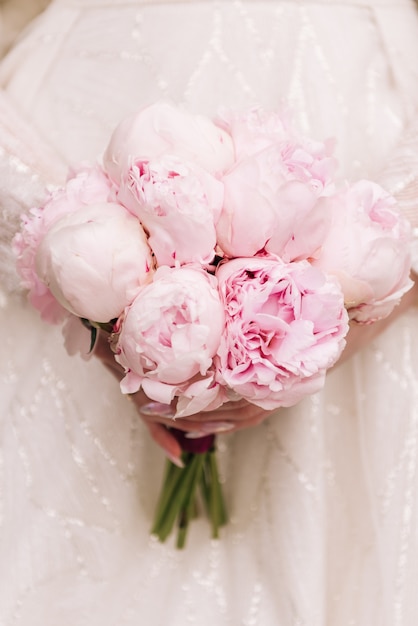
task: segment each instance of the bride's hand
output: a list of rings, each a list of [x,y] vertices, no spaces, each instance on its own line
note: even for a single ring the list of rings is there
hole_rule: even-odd
[[[418,305],[418,280],[410,290],[402,298],[400,303],[387,318],[371,324],[363,325],[355,323],[351,323],[349,332],[347,336],[347,344],[340,358],[334,367],[335,367],[347,361],[352,356],[376,338],[391,324],[410,307]]]
[[[195,437],[224,432],[229,432],[257,425],[273,412],[266,411],[244,400],[226,403],[214,411],[203,412],[199,414],[183,418],[179,418],[173,421],[174,409],[169,406],[153,402],[141,391],[140,391],[129,396],[146,424],[153,439],[162,447],[169,458],[176,464],[181,464],[181,449],[177,440],[170,432],[167,427],[185,431]],[[109,345],[107,336],[100,332],[94,351],[95,356],[99,358],[110,372],[120,381],[123,376],[123,369],[115,360]]]

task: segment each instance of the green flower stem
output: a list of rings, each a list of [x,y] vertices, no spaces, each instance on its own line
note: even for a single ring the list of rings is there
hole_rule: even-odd
[[[185,486],[184,497],[180,511],[178,522],[177,548],[183,548],[185,544],[189,523],[192,518],[196,508],[195,504],[197,488],[201,480],[204,464],[204,460],[205,454],[198,454],[193,456],[190,462],[190,466],[194,466],[191,472],[191,481],[189,486]]]
[[[157,513],[156,522],[153,529],[153,533],[156,534],[162,542],[169,536],[176,520],[187,507],[189,502],[195,496],[197,481],[200,471],[201,455],[184,454],[183,458],[185,465],[184,469],[177,468],[170,470],[170,475],[163,488],[161,502],[157,509]]]
[[[190,521],[196,516],[198,492],[200,490],[211,524],[213,538],[218,538],[220,526],[226,523],[227,519],[226,510],[219,478],[215,449],[210,450],[202,453],[184,452],[182,457],[185,467],[179,468],[170,462],[167,462],[163,485],[156,511],[152,532],[163,542],[172,532],[175,524],[177,523],[177,548],[184,548]]]
[[[157,535],[161,541],[164,541],[172,529],[168,527],[167,535],[162,531],[167,524],[167,516],[169,520],[173,517],[171,527],[174,523],[177,512],[176,497],[176,491],[180,483],[183,479],[182,475],[183,469],[178,467],[169,461],[167,461],[166,468],[166,472],[155,515],[154,524],[151,532]],[[172,512],[170,516],[170,508]]]
[[[168,475],[163,487],[157,509],[154,525],[152,529],[152,533],[157,535],[160,541],[164,541],[170,534],[181,506],[180,491],[184,486],[184,482],[188,477],[188,467],[182,469],[169,462],[169,466]]]

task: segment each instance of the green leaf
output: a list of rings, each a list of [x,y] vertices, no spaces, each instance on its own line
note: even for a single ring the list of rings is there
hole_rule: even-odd
[[[93,350],[97,339],[97,330],[96,328],[92,326],[91,328],[91,332],[90,345],[89,352],[90,354]]]

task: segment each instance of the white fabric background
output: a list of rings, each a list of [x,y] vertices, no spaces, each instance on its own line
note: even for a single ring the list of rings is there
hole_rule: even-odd
[[[208,524],[202,519],[194,524],[186,550],[178,553],[170,542],[162,547],[148,535],[161,477],[164,455],[151,443],[138,417],[99,363],[82,363],[65,355],[59,330],[44,326],[17,296],[3,290],[0,323],[3,332],[0,371],[1,430],[0,483],[0,625],[9,626],[229,625],[290,626],[414,626],[418,621],[416,588],[418,581],[418,383],[418,320],[412,310],[355,359],[330,374],[324,391],[291,410],[282,410],[258,428],[219,439],[219,454],[231,519],[219,542],[210,541]],[[194,111],[214,113],[219,103],[241,107],[258,102],[272,108],[288,100],[299,128],[318,138],[336,136],[341,175],[353,178],[373,176],[389,165],[396,145],[414,118],[418,99],[418,18],[413,3],[406,0],[365,2],[265,1],[147,2],[55,0],[0,66],[0,76],[8,106],[16,110],[40,139],[29,138],[23,121],[1,129],[1,163],[10,179],[1,188],[4,230],[14,214],[38,196],[41,182],[48,177],[48,164],[96,157],[104,148],[109,132],[124,115],[153,100],[166,96]],[[26,140],[40,159],[27,159]],[[56,167],[53,179],[60,178],[62,170]]]

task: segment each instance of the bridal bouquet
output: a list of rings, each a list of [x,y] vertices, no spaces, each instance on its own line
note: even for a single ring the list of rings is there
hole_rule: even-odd
[[[189,520],[194,514],[196,488],[200,485],[215,535],[226,518],[214,455],[214,436],[189,440],[176,429],[176,419],[213,410],[226,402],[242,399],[268,410],[291,405],[322,387],[327,370],[337,361],[344,347],[349,320],[367,324],[388,315],[410,285],[409,226],[396,210],[395,201],[378,185],[365,180],[352,184],[336,181],[332,142],[324,143],[299,135],[284,115],[256,108],[242,113],[224,112],[214,121],[159,102],[122,121],[113,134],[100,164],[83,165],[71,172],[64,187],[49,194],[45,204],[23,217],[22,229],[14,241],[18,267],[30,299],[45,320],[56,324],[71,316],[79,317],[92,330],[92,344],[97,329],[108,329],[116,360],[124,369],[121,391],[128,395],[142,389],[151,400],[174,407],[173,429],[183,445],[185,469],[169,466],[153,530],[163,541],[179,521],[178,545],[183,546]]]

